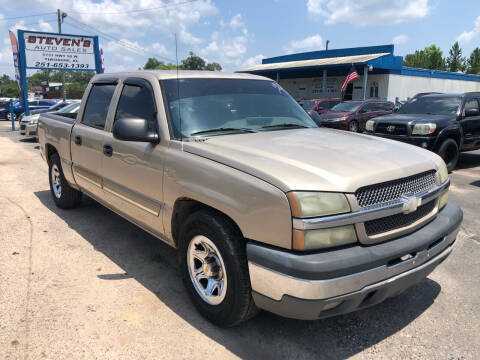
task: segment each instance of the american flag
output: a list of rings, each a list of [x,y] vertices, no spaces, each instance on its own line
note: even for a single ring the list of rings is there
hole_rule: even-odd
[[[348,84],[359,77],[359,76],[355,68],[353,66],[350,70],[349,74],[346,77],[341,86],[341,91],[344,92],[345,92]]]

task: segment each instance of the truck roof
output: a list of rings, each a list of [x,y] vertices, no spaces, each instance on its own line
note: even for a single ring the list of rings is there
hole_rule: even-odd
[[[241,79],[264,80],[272,80],[261,76],[243,73],[231,73],[215,71],[201,71],[179,70],[178,73],[178,78],[220,78]],[[95,75],[94,79],[95,78],[100,78],[104,77],[109,78],[113,76],[124,77],[148,75],[152,75],[156,76],[159,80],[172,79],[177,79],[177,70],[140,70],[138,71],[126,72],[108,73]]]

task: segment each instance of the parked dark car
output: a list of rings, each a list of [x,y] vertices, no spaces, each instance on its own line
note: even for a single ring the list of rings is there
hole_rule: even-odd
[[[320,114],[322,114],[329,111],[332,107],[340,103],[342,99],[313,99],[309,100],[303,100],[299,101],[299,103],[305,111],[309,112],[310,111],[315,111]]]
[[[39,100],[29,100],[28,105],[29,103],[29,110],[46,109],[56,104],[56,102],[52,100],[41,99]],[[15,121],[18,117],[18,116],[25,112],[24,106],[21,106],[19,102],[14,103],[14,115]],[[10,111],[9,106],[5,106],[7,107],[0,108],[0,117],[10,121]]]
[[[367,120],[379,116],[392,113],[394,106],[393,102],[374,100],[365,100],[363,101],[346,101],[338,104],[331,108],[329,112],[319,116],[320,117],[312,117],[315,122],[320,126],[352,131],[355,132],[364,131]]]
[[[366,127],[367,133],[401,141],[420,146],[435,152],[441,156],[447,165],[448,171],[452,171],[456,165],[461,151],[475,150],[480,148],[480,91],[462,94],[437,94],[425,95],[412,99],[403,106],[398,112],[369,121]]]

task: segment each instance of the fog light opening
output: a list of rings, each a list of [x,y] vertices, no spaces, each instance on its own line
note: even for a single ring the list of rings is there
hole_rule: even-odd
[[[323,306],[322,311],[330,310],[339,306],[344,301],[333,301],[324,305],[324,308]]]

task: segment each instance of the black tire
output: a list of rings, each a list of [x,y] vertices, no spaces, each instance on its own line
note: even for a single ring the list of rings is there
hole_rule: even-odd
[[[237,227],[229,218],[214,210],[207,209],[198,211],[190,215],[182,225],[179,236],[179,261],[182,277],[189,296],[199,312],[207,319],[218,326],[229,327],[234,326],[255,316],[259,311],[252,298],[246,253],[245,241]],[[222,257],[228,282],[223,300],[218,305],[211,305],[200,296],[196,289],[193,281],[190,276],[187,254],[190,242],[198,235],[204,236],[213,242]]]
[[[449,173],[455,169],[459,158],[459,149],[457,144],[455,140],[449,138],[444,141],[439,148],[438,153],[446,163],[447,169]]]
[[[61,161],[58,153],[55,153],[50,156],[49,161],[49,181],[51,193],[55,203],[59,208],[65,209],[69,209],[78,206],[81,201],[82,193],[74,188],[70,187],[64,176],[63,171],[61,165]],[[58,169],[58,178],[60,186],[60,192],[56,194],[52,177],[52,173],[54,169]]]
[[[5,118],[7,121],[11,121],[10,116],[10,112],[9,111],[5,114]],[[14,121],[16,121],[18,117],[16,113],[14,113]]]
[[[352,132],[359,132],[359,125],[357,121],[356,120],[352,120],[348,125],[348,130]]]

